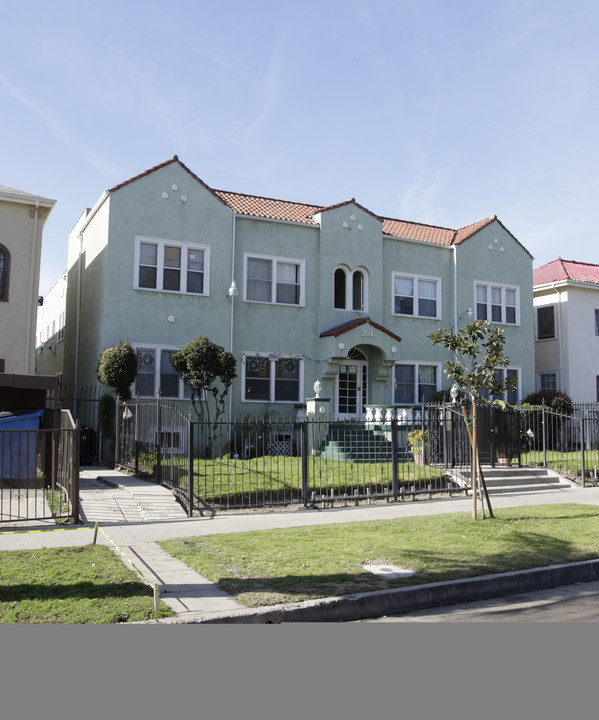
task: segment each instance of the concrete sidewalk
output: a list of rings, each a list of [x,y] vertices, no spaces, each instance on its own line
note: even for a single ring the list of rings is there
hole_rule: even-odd
[[[171,538],[267,529],[387,519],[452,512],[472,512],[472,498],[424,500],[324,509],[304,509],[223,514],[189,518],[167,488],[106,468],[88,468],[81,472],[81,507],[83,524],[74,528],[49,528],[47,524],[34,528],[13,530],[0,525],[0,548],[5,550],[86,545],[93,541],[95,522],[100,522],[97,542],[121,549],[147,581],[159,585],[161,597],[177,614],[176,618],[150,622],[171,623],[246,623],[339,621],[447,603],[492,596],[507,591],[514,592],[599,578],[599,560],[531,571],[390,590],[256,609],[246,608],[218,588],[216,584],[199,575],[160,548],[156,542]],[[524,492],[493,496],[493,508],[562,503],[599,504],[599,488],[571,488],[562,491]]]

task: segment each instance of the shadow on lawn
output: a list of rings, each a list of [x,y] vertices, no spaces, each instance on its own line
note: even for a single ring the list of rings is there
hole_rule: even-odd
[[[590,559],[597,556],[590,551],[583,553],[570,543],[545,534],[531,533],[513,533],[509,539],[503,539],[503,548],[501,552],[468,557],[458,556],[450,551],[409,550],[398,562],[402,567],[412,569],[415,574],[409,577],[393,578],[375,575],[367,571],[358,570],[354,573],[343,573],[323,575],[300,574],[277,577],[224,577],[218,580],[218,586],[241,603],[252,606],[262,606],[397,588],[508,572]]]
[[[112,583],[108,584],[104,583],[99,584],[87,581],[83,581],[70,584],[58,584],[50,586],[41,584],[28,584],[24,583],[0,587],[0,603],[19,602],[30,600],[35,601],[69,599],[73,598],[80,599],[125,599],[133,597],[152,596],[152,590],[144,584],[136,582]]]

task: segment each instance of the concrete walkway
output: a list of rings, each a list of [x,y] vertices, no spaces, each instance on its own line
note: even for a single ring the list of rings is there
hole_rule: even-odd
[[[150,622],[170,623],[301,622],[336,621],[368,616],[373,613],[386,614],[412,608],[413,604],[454,602],[461,597],[484,598],[485,588],[496,593],[508,587],[519,591],[529,587],[599,579],[599,560],[551,569],[544,568],[541,576],[531,571],[479,579],[405,588],[257,609],[243,607],[212,583],[161,549],[156,542],[171,538],[289,527],[340,523],[472,511],[472,498],[425,500],[324,509],[301,509],[281,511],[253,511],[188,518],[169,490],[153,483],[103,468],[87,468],[81,471],[81,511],[83,524],[74,528],[49,528],[47,524],[34,528],[12,528],[0,524],[0,550],[87,545],[93,541],[95,523],[100,522],[97,542],[120,550],[148,581],[159,586],[161,599],[177,613],[177,618]],[[599,488],[520,492],[492,497],[493,508],[556,503],[578,503],[599,505]]]

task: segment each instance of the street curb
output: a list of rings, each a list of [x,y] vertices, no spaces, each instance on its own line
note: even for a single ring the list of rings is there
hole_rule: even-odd
[[[469,602],[534,590],[591,581],[599,579],[599,559],[464,579],[370,592],[297,603],[282,604],[263,608],[251,608],[224,613],[198,614],[148,621],[153,624],[278,624],[296,622],[342,622],[408,612],[464,602]]]

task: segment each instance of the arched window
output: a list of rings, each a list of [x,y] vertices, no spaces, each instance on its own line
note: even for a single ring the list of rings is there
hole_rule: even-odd
[[[352,271],[345,267],[339,267],[335,270],[334,279],[334,307],[337,309],[347,309],[357,311],[365,311],[367,308],[367,275],[365,270],[359,269]]]
[[[334,276],[334,307],[338,309],[346,309],[346,271],[342,268],[336,268]]]
[[[0,244],[0,301],[7,301],[8,299],[10,269],[10,254],[4,246]]]

